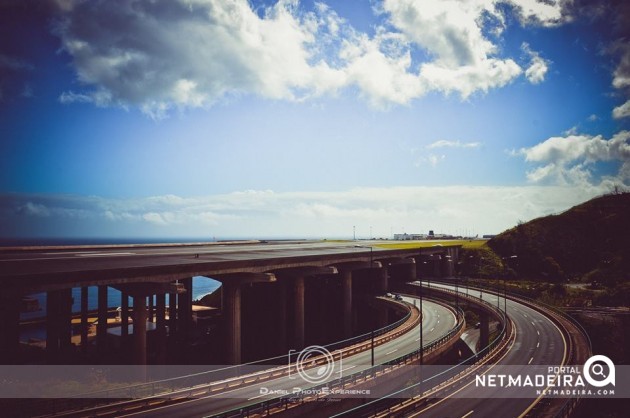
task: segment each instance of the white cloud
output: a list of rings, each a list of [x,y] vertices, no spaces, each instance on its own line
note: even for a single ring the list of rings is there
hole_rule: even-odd
[[[153,212],[151,212],[143,215],[142,214],[142,219],[143,219],[148,222],[153,223],[157,225],[167,225],[168,223],[161,214]]]
[[[25,214],[33,216],[47,217],[51,215],[50,211],[45,205],[31,202],[29,201],[19,208],[18,211]]]
[[[14,71],[32,71],[34,68],[34,66],[22,59],[4,54],[0,53],[0,69],[4,69]]]
[[[624,169],[630,161],[630,131],[621,131],[608,140],[600,135],[594,137],[587,135],[570,135],[566,137],[553,137],[530,148],[523,148],[518,152],[524,156],[526,161],[534,163],[545,164],[528,172],[527,176],[530,181],[537,182],[551,180],[563,185],[574,185],[588,187],[594,185],[593,174],[593,164],[600,162],[608,162],[615,161],[620,163],[621,168],[616,176],[605,176],[601,179],[602,183],[616,182],[624,186],[630,180],[624,173]]]
[[[7,98],[16,97],[29,98],[33,97],[33,88],[27,76],[31,74],[35,67],[24,59],[5,54],[0,51],[0,103]]]
[[[540,25],[546,27],[556,26],[571,18],[563,14],[563,6],[571,1],[555,0],[509,0],[507,1],[515,6],[522,23],[527,24]]]
[[[480,233],[496,233],[513,226],[520,219],[525,220],[566,209],[600,193],[600,188],[532,186],[524,187],[487,187],[451,186],[447,187],[404,187],[351,189],[334,192],[287,192],[281,193],[266,191],[228,194],[174,199],[172,195],[164,198],[110,199],[81,196],[37,195],[0,195],[0,214],[17,236],[25,237],[30,235],[51,236],[186,237],[208,239],[212,237],[349,237],[352,233],[352,225],[357,226],[357,236],[368,236],[369,226],[373,226],[373,235],[386,237],[404,228],[408,231],[426,231],[433,229],[455,233],[457,229],[474,227]],[[19,211],[28,201],[36,211]],[[42,207],[46,208],[48,215],[42,217]]]
[[[419,77],[428,90],[437,90],[445,93],[458,92],[463,99],[478,91],[486,91],[490,89],[505,86],[523,71],[512,59],[499,59],[494,56],[498,51],[498,47],[485,37],[482,32],[484,23],[490,16],[502,24],[503,18],[492,1],[473,1],[467,2],[423,0],[384,0],[382,9],[388,13],[392,25],[398,29],[414,44],[426,50],[433,56],[435,60],[421,64]]]
[[[62,101],[85,101],[87,96],[98,103],[109,95],[109,104],[127,103],[140,105],[145,112],[158,117],[173,106],[197,107],[211,104],[226,94],[251,93],[274,99],[299,100],[302,94],[318,94],[335,89],[344,83],[343,74],[322,61],[311,63],[312,55],[306,45],[314,44],[317,27],[307,24],[311,16],[301,16],[296,12],[297,2],[284,0],[265,10],[265,16],[261,18],[251,8],[246,0],[183,0],[179,1],[147,1],[110,3],[76,2],[63,16],[56,31],[61,38],[65,50],[72,56],[80,81],[97,89],[86,93],[68,92],[61,96]]]
[[[619,40],[612,48],[612,52],[617,52],[620,56],[620,61],[613,74],[613,79],[612,83],[615,88],[620,89],[625,89],[630,87],[630,44],[628,44],[626,40]]]
[[[414,163],[415,168],[416,167],[430,166],[432,169],[436,167],[447,158],[445,154],[436,154],[430,150],[433,150],[446,148],[461,149],[475,149],[481,147],[481,142],[462,142],[458,140],[439,140],[420,148],[414,148],[410,150],[412,155],[418,155]],[[425,155],[423,152],[424,150],[429,150]]]
[[[623,104],[619,106],[614,108],[612,114],[615,119],[619,119],[623,118],[630,117],[630,99]]]
[[[540,57],[539,53],[530,49],[529,43],[523,43],[521,48],[530,58],[530,63],[529,67],[525,70],[525,77],[533,84],[538,84],[544,81],[546,74],[548,70],[548,66],[549,62]]]
[[[426,146],[426,148],[431,149],[447,147],[450,148],[477,148],[481,146],[481,142],[470,142],[464,143],[458,140],[457,141],[439,140]]]
[[[224,98],[250,94],[272,99],[298,101],[338,92],[352,86],[375,107],[386,107],[390,104],[406,104],[432,91],[458,94],[464,99],[477,92],[484,92],[507,85],[524,72],[512,57],[502,57],[500,36],[506,25],[509,9],[497,6],[499,0],[385,0],[375,5],[380,12],[373,36],[360,32],[328,6],[319,3],[309,12],[296,0],[279,0],[274,6],[253,8],[247,0],[128,0],[121,2],[64,2],[55,31],[61,39],[64,50],[71,56],[79,79],[86,90],[63,92],[59,99],[62,103],[89,102],[101,106],[137,106],[153,118],[165,117],[173,107],[207,107]],[[559,5],[522,0],[512,0],[522,21],[531,24],[549,25],[558,20]],[[535,53],[524,75],[533,83],[541,83],[547,70],[547,62]],[[419,48],[429,55],[421,60],[412,52]]]
[[[445,159],[445,155],[440,155],[430,154],[428,157],[429,164],[433,167],[436,167],[440,161],[444,160]]]
[[[409,72],[411,65],[411,56],[402,39],[399,35],[381,31],[373,39],[364,34],[356,34],[352,37],[344,40],[339,56],[345,61],[345,71],[348,83],[358,86],[362,94],[374,105],[381,107],[388,103],[406,104],[414,98],[421,97],[425,93],[426,88],[422,81],[415,75]]]

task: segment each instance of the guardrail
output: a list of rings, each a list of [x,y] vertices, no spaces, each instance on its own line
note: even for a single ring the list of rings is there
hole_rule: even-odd
[[[572,335],[563,324],[561,319],[566,320],[576,327],[579,332],[585,339],[588,345],[588,355],[592,354],[592,342],[587,332],[581,324],[574,318],[562,310],[552,305],[539,301],[511,289],[508,293],[511,299],[523,302],[527,304],[537,306],[539,310],[546,311],[547,315],[556,323],[567,338],[568,343],[567,364],[570,364],[570,361],[575,359],[575,350]],[[575,398],[568,398],[559,411],[553,416],[556,418],[567,418],[571,416],[576,409],[581,400],[580,396]],[[483,290],[489,293],[500,295],[500,291],[495,288],[475,282],[474,286],[466,286],[470,289],[479,290]],[[451,281],[437,281],[435,282],[449,285],[453,285]],[[534,408],[528,415],[538,413]]]
[[[411,363],[416,362],[420,359],[420,353],[425,356],[438,349],[449,341],[463,329],[464,323],[464,312],[460,308],[456,312],[457,326],[439,339],[431,342],[412,352],[401,356],[395,359],[346,376],[342,376],[338,379],[308,388],[309,393],[326,393],[321,389],[326,388],[333,390],[337,388],[344,388],[348,385],[355,385],[375,379]],[[315,395],[296,393],[254,403],[214,415],[211,417],[219,418],[248,417],[257,414],[268,414],[285,410],[302,404],[308,400],[314,400],[327,395]]]
[[[456,294],[464,299],[468,299],[476,303],[485,305],[490,309],[502,320],[503,326],[498,336],[485,347],[476,354],[453,366],[439,373],[403,389],[391,393],[385,396],[333,416],[334,417],[359,416],[390,416],[394,413],[399,414],[415,409],[425,401],[428,397],[446,389],[464,376],[470,375],[476,366],[487,362],[505,349],[512,335],[512,328],[509,324],[507,316],[493,305],[475,296],[467,295],[447,289],[440,288],[436,291],[452,294]],[[440,378],[447,378],[426,390],[426,385]],[[457,370],[463,366],[470,366],[461,371]],[[510,337],[507,336],[510,331]]]
[[[512,299],[520,299],[555,313],[562,317],[564,319],[569,321],[581,331],[588,343],[589,351],[592,351],[592,343],[588,334],[581,324],[574,318],[561,309],[549,304],[536,300],[517,291],[511,290],[508,293]],[[469,289],[484,290],[488,293],[501,294],[500,290],[498,291],[496,287],[485,286],[480,283],[475,282],[474,286],[467,286]],[[452,285],[452,282],[446,281],[434,280],[432,282]],[[459,282],[461,283],[461,278]]]
[[[144,399],[148,402],[162,397],[190,396],[190,392],[197,394],[206,389],[209,393],[280,377],[288,373],[296,372],[294,362],[300,352],[292,352],[285,355],[232,366],[223,367],[213,370],[166,379],[91,392],[83,393],[69,398],[45,400],[46,408],[54,413],[65,412],[72,414],[88,409],[92,410],[98,408],[110,408],[118,404],[137,402]],[[376,345],[380,345],[397,337],[417,325],[419,318],[409,323],[412,315],[412,309],[405,307],[408,311],[406,315],[397,321],[382,328],[350,338],[323,346],[335,356],[350,355],[369,349],[373,339]],[[242,374],[242,370],[247,367],[271,365],[276,366],[256,373]],[[109,399],[111,402],[94,403],[99,399]],[[390,302],[401,304],[400,302],[387,298]]]

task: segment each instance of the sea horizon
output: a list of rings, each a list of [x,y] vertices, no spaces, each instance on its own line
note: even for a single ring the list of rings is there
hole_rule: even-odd
[[[154,238],[130,237],[115,237],[111,238],[105,237],[36,237],[14,238],[0,238],[0,247],[48,246],[73,246],[96,245],[131,245],[154,244],[179,244],[204,243],[259,240],[278,241],[293,240],[312,240],[325,239],[320,237],[292,237],[288,236],[280,237],[266,237],[262,236],[250,237],[242,237],[180,237],[170,238],[166,237]],[[341,239],[336,237],[326,239]],[[340,238],[343,239],[351,239],[349,238]]]

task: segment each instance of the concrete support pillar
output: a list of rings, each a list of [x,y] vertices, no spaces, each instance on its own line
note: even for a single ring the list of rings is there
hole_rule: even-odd
[[[278,290],[277,296],[278,298],[277,302],[280,307],[279,323],[278,336],[278,352],[282,354],[288,352],[287,329],[287,291],[286,284],[282,283],[276,283]]]
[[[89,329],[88,320],[88,287],[82,287],[81,290],[81,350],[83,354],[87,354],[88,346],[88,333]]]
[[[406,278],[405,276],[406,281],[413,281],[417,280],[417,274],[416,263],[414,258],[409,258],[405,260],[409,263],[407,265]]]
[[[147,322],[148,316],[147,311],[146,296],[135,296],[133,299],[133,303],[134,307],[133,312],[133,362],[138,365],[145,365],[147,357]]]
[[[341,276],[342,284],[342,302],[343,324],[343,332],[344,338],[350,338],[352,335],[352,320],[353,322],[352,313],[352,272],[348,270],[342,272]]]
[[[125,292],[121,292],[121,336],[123,340],[123,344],[127,340],[129,332],[129,295]]]
[[[177,293],[173,292],[169,294],[169,324],[168,322],[169,330],[169,336],[175,336],[177,333]]]
[[[186,292],[178,296],[178,330],[183,341],[186,341],[189,337],[192,319],[192,295],[193,291],[192,286],[192,278],[187,278],[180,281],[184,286]]]
[[[19,353],[19,326],[21,298],[19,294],[11,292],[5,292],[0,297],[0,354],[1,358],[0,363],[9,364],[15,364]]]
[[[433,259],[433,265],[434,269],[433,273],[434,277],[441,277],[441,267],[442,257],[439,255],[434,255],[432,259]]]
[[[481,312],[479,316],[480,316],[480,343],[479,348],[480,350],[484,348],[489,345],[489,334],[490,336],[489,327],[489,315],[485,312]]]
[[[154,323],[154,295],[150,295],[149,297],[148,295],[148,321],[152,323],[153,321]]]
[[[59,331],[58,327],[59,305],[59,297],[57,291],[48,291],[46,299],[46,351],[47,361],[50,363],[54,363],[58,360],[59,344]]]
[[[384,294],[388,292],[389,287],[388,278],[388,271],[386,266],[384,266],[379,270],[378,285],[378,286],[380,293]]]
[[[47,323],[46,338],[47,355],[49,363],[54,363],[60,360],[60,351],[68,352],[71,346],[71,324],[72,302],[72,289],[63,289],[47,292],[47,310],[46,325]]]
[[[166,353],[165,349],[166,343],[166,327],[165,314],[166,298],[164,293],[156,294],[156,324],[157,356],[157,360],[158,364],[163,364],[165,361]]]
[[[239,284],[233,285],[224,282],[223,286],[224,290],[223,297],[226,333],[227,353],[227,358],[228,364],[240,364],[242,352],[241,345],[241,290]]]
[[[133,297],[133,334],[130,343],[130,357],[133,364],[146,366],[149,351],[147,339],[149,312],[148,306],[153,305],[156,322],[155,332],[156,342],[151,344],[152,352],[157,353],[157,358],[161,360],[165,359],[166,344],[164,344],[166,324],[165,312],[166,308],[166,293],[170,292],[171,315],[169,320],[174,323],[176,319],[178,287],[170,284],[145,282],[119,285],[119,289],[123,295],[123,313],[127,311],[127,305],[129,296]],[[145,367],[140,367],[141,377],[144,377]]]
[[[305,294],[305,290],[304,277],[297,277],[292,281],[293,288],[294,310],[293,314],[294,318],[293,327],[294,325],[293,333],[294,339],[293,348],[297,350],[304,348],[305,336],[304,324],[305,314],[305,302],[304,298]]]
[[[377,321],[376,327],[380,329],[385,327],[388,325],[389,317],[389,310],[387,307],[378,305],[376,308],[377,312],[376,311]]]
[[[60,294],[60,322],[59,326],[60,332],[60,347],[65,353],[71,348],[72,344],[71,337],[72,339],[72,304],[73,306],[72,288],[59,290]]]
[[[108,303],[108,286],[102,285],[98,287],[98,296],[97,327],[97,348],[100,354],[103,354],[105,351],[105,347],[107,336],[106,337],[107,331]]]

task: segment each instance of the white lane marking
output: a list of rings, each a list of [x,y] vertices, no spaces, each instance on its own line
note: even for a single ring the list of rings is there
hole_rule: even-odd
[[[395,349],[391,351],[386,353],[385,356],[386,354],[386,356],[391,354],[399,350],[397,349]]]
[[[59,255],[64,256],[62,255],[81,254],[87,254],[98,253],[98,251],[76,251],[74,252],[46,252],[41,254],[46,255]]]
[[[534,326],[535,326],[535,324],[532,320],[531,324]]]
[[[76,254],[77,257],[101,257],[112,256],[131,255],[135,255],[135,253],[127,252],[122,252],[120,253],[100,253],[80,254]]]
[[[338,373],[340,374],[350,369],[357,367],[356,365],[351,365],[353,366],[350,366],[337,372]]]
[[[540,342],[538,342],[536,347],[538,348],[540,346]]]
[[[461,417],[462,418],[466,418],[470,416],[474,411],[475,410],[472,410],[470,411]]]
[[[433,328],[429,331],[432,332],[433,332],[435,328]]]
[[[420,341],[420,338],[418,338],[414,340],[417,342]]]
[[[249,401],[265,396],[265,394],[263,394],[250,398],[246,399]]]
[[[531,357],[528,363],[528,365],[532,363],[533,359],[533,357]]]
[[[523,313],[524,317],[528,317],[528,315],[524,313],[524,315]]]
[[[438,325],[440,321],[438,319],[437,323]]]
[[[13,259],[8,259],[0,260],[0,262],[10,262],[29,261],[50,260],[56,260],[76,258],[73,256],[71,257],[47,257],[33,258]]]
[[[537,335],[540,335],[540,333],[538,329],[537,331]]]

